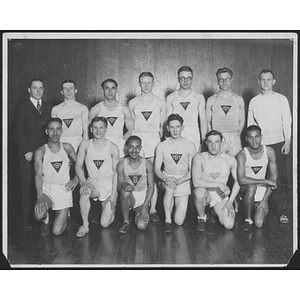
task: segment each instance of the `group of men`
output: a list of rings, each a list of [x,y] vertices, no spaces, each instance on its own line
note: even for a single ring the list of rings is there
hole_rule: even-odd
[[[31,98],[20,104],[16,135],[20,158],[22,186],[22,216],[24,227],[31,228],[31,213],[34,207],[34,218],[41,221],[40,235],[47,235],[52,227],[53,234],[58,235],[65,231],[69,210],[73,204],[72,195],[76,186],[80,183],[80,211],[83,222],[76,233],[76,237],[84,237],[89,231],[89,213],[91,206],[90,199],[101,202],[100,226],[107,227],[114,221],[118,195],[124,222],[118,231],[125,234],[130,227],[130,210],[135,212],[134,220],[138,229],[145,230],[149,221],[156,222],[160,220],[156,210],[159,185],[164,191],[163,202],[165,217],[164,232],[172,232],[172,220],[178,225],[182,225],[186,217],[189,197],[192,193],[198,220],[196,231],[206,231],[206,206],[210,206],[213,215],[217,215],[221,224],[228,229],[234,226],[236,210],[233,203],[239,198],[243,201],[245,209],[245,222],[241,230],[250,231],[253,224],[260,229],[268,212],[268,200],[273,190],[281,186],[282,196],[278,209],[280,223],[288,223],[286,196],[286,176],[285,156],[290,152],[291,130],[291,116],[287,97],[272,91],[275,80],[271,70],[262,70],[258,80],[262,93],[251,100],[248,113],[248,126],[246,130],[246,147],[242,149],[241,134],[245,125],[245,113],[244,100],[230,90],[234,72],[228,68],[219,68],[216,74],[220,91],[209,98],[205,104],[205,97],[192,89],[193,71],[189,66],[183,66],[178,71],[179,89],[168,95],[165,101],[152,93],[155,78],[151,72],[142,72],[139,77],[140,95],[129,101],[128,106],[122,104],[116,99],[118,86],[114,79],[106,79],[102,84],[104,99],[89,110],[75,99],[77,89],[74,80],[65,80],[61,85],[62,103],[52,108],[48,103],[42,100],[44,89],[42,79],[32,79],[27,87]],[[34,204],[31,188],[35,181],[36,199]],[[75,164],[74,179],[70,177],[70,165]],[[56,213],[52,222],[49,213],[50,208]],[[231,173],[233,183],[230,190],[228,182]],[[164,136],[164,125],[169,133]],[[208,151],[201,152],[205,144]]]

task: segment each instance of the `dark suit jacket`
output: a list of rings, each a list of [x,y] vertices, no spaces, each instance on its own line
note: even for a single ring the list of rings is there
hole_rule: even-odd
[[[34,153],[36,149],[43,145],[47,142],[47,137],[45,133],[45,128],[44,128],[46,120],[51,117],[51,113],[52,105],[42,100],[42,111],[41,115],[32,103],[29,98],[24,101],[21,101],[18,107],[16,118],[17,123],[15,129],[16,141],[17,143],[19,156],[22,156],[30,151]]]

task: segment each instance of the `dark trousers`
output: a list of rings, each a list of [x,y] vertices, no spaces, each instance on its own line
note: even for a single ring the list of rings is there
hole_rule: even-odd
[[[286,159],[286,155],[281,154],[281,149],[284,143],[285,142],[282,142],[274,144],[270,145],[267,145],[274,149],[276,157],[277,169],[278,174],[277,185],[277,189],[273,192],[276,196],[277,197],[273,197],[276,202],[277,209],[277,213],[279,216],[284,214],[285,216],[287,213],[288,200],[287,193],[288,195],[287,186],[287,178]]]
[[[36,200],[36,196],[34,176],[34,160],[30,161],[30,162],[26,160],[24,156],[20,158],[20,164],[21,186],[21,205],[22,221],[25,223],[30,223],[33,221],[33,217],[34,205]]]

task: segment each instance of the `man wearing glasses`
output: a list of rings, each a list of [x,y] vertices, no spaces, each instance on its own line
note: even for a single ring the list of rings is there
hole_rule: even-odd
[[[167,110],[166,117],[172,114],[179,114],[183,118],[185,126],[182,132],[182,137],[186,138],[196,146],[197,151],[201,150],[200,134],[199,130],[198,119],[198,115],[200,119],[200,126],[201,136],[203,139],[207,132],[207,127],[205,111],[205,99],[203,95],[193,90],[191,87],[193,79],[193,70],[188,66],[182,66],[178,71],[178,80],[180,88],[168,96],[166,100],[166,104]]]
[[[217,70],[216,74],[219,87],[219,92],[208,98],[206,106],[206,116],[208,124],[208,131],[212,130],[216,130],[222,133],[223,137],[221,151],[234,156],[242,149],[240,136],[245,124],[244,99],[231,91],[231,86],[233,75],[233,71],[225,67]]]

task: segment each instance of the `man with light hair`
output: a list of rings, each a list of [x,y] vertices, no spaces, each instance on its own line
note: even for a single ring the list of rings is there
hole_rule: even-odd
[[[274,91],[273,90],[276,80],[272,71],[268,69],[265,69],[260,72],[258,82],[261,88],[261,93],[253,98],[251,99],[248,110],[248,126],[252,125],[256,125],[260,127],[262,131],[262,144],[267,145],[273,148],[275,152],[278,169],[278,193],[279,197],[277,197],[277,213],[280,223],[285,224],[290,222],[287,215],[288,202],[287,191],[287,179],[286,156],[290,153],[291,137],[291,122],[292,122],[290,109],[288,101],[285,96]]]

